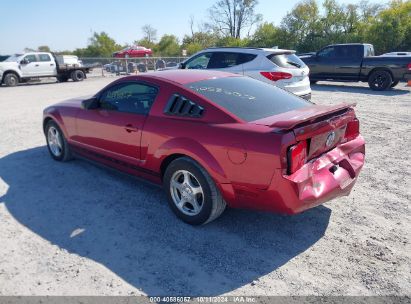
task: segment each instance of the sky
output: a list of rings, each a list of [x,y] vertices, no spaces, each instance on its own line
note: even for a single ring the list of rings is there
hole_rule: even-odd
[[[27,47],[35,49],[41,45],[47,45],[54,51],[70,50],[86,47],[89,39],[93,32],[105,31],[120,44],[126,44],[141,39],[143,35],[141,27],[146,24],[150,24],[156,29],[158,38],[165,34],[174,34],[181,40],[185,34],[190,34],[189,20],[192,15],[196,23],[207,20],[207,11],[217,0],[145,0],[104,0],[73,0],[69,1],[49,0],[30,0],[16,1],[1,1],[0,36],[0,54],[10,54],[21,52]],[[264,21],[272,22],[279,24],[283,16],[293,8],[300,0],[258,0],[257,13],[263,14]],[[361,0],[339,0],[340,3],[357,3]]]

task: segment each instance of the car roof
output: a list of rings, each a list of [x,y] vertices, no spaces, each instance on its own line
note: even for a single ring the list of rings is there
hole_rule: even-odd
[[[51,54],[48,52],[37,52],[33,51],[35,52],[27,52],[23,54],[20,55],[36,55]]]
[[[357,46],[361,45],[362,47],[363,45],[366,46],[364,45],[368,46],[372,46],[371,44],[367,43],[338,43],[336,44],[331,44],[327,45],[327,47],[330,46],[351,46],[349,45]]]
[[[182,85],[190,83],[195,82],[211,79],[223,78],[230,77],[241,77],[241,75],[230,73],[211,70],[165,70],[163,71],[150,72],[134,76],[126,77],[127,79],[134,78],[144,79],[145,78],[154,78],[167,81],[176,83]]]
[[[295,50],[282,49],[276,48],[263,48],[243,47],[211,47],[199,52],[213,51],[222,52],[226,52],[230,51],[233,52],[237,52],[254,53],[252,54],[259,53],[277,53],[281,54],[286,53],[295,53]]]

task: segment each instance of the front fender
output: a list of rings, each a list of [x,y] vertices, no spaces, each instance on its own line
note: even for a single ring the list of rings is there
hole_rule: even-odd
[[[12,73],[17,75],[19,78],[20,80],[23,76],[21,72],[21,70],[17,69],[8,69],[4,71],[3,72],[3,77],[4,79],[4,75],[9,74],[7,73]]]
[[[62,131],[66,139],[68,139],[69,138],[67,130],[63,122],[62,116],[61,115],[58,110],[54,107],[53,106],[46,108],[43,112],[43,132],[45,132],[45,127],[47,122],[51,119],[55,122],[56,122],[59,127]]]

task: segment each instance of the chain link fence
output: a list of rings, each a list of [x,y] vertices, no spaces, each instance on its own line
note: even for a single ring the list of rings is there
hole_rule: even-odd
[[[142,73],[163,69],[170,69],[177,68],[180,63],[184,61],[188,57],[153,57],[131,58],[79,58],[84,66],[92,69],[87,77],[99,77],[118,75],[126,75]]]

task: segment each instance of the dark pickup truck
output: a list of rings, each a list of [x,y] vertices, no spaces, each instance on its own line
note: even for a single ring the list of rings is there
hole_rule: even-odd
[[[310,81],[314,83],[320,80],[343,81],[359,81],[368,82],[370,89],[380,91],[388,89],[395,86],[402,80],[411,80],[411,56],[374,56],[374,47],[370,44],[337,44],[324,47],[319,51],[311,55],[301,56],[300,57],[310,69]]]

